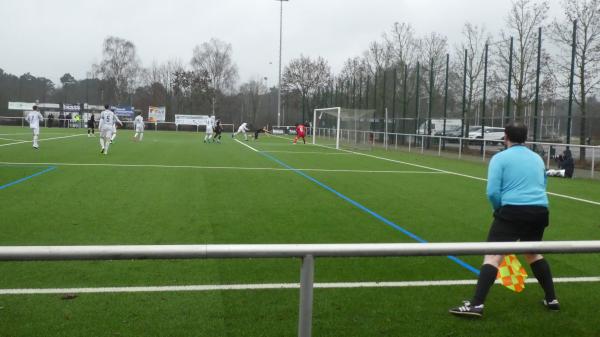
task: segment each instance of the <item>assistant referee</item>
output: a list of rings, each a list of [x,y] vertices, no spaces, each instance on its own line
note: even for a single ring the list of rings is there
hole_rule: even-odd
[[[544,163],[540,156],[524,146],[527,136],[527,127],[519,122],[514,122],[506,126],[504,141],[507,149],[495,155],[490,162],[488,170],[487,196],[494,210],[494,218],[487,238],[487,242],[535,241],[541,241],[545,229],[549,223],[548,200],[546,190],[546,179]],[[482,317],[485,299],[496,278],[503,255],[486,255],[480,271],[474,297],[469,301],[464,301],[462,306],[450,309],[451,314],[473,317]],[[560,306],[556,296],[550,266],[541,254],[525,254],[526,259],[539,283],[545,292],[545,298],[542,302],[545,307],[551,310],[559,310]]]

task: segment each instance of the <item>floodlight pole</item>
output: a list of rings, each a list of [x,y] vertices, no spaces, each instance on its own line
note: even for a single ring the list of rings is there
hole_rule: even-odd
[[[278,96],[277,119],[277,126],[281,126],[281,86],[282,70],[281,72],[282,66],[282,27],[283,5],[283,1],[290,1],[288,0],[275,0],[280,2],[280,28],[279,61],[279,68],[278,91]]]

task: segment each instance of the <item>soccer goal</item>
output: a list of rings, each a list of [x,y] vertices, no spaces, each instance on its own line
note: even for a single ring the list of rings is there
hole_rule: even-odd
[[[365,146],[370,146],[373,135],[374,115],[374,110],[370,109],[348,109],[336,107],[330,108],[314,109],[312,134],[313,144],[323,145],[339,149],[342,147],[361,148]]]

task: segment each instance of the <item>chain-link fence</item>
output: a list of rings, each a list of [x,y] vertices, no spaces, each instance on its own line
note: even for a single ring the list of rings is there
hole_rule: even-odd
[[[439,135],[411,134],[404,133],[340,129],[340,148],[354,150],[376,149],[419,153],[463,160],[486,162],[495,154],[504,150],[503,140],[499,139],[484,139],[472,137],[455,137]],[[582,145],[569,145],[562,143],[539,142],[529,141],[526,145],[540,155],[546,164],[547,169],[562,169],[562,157],[567,149],[574,155],[575,172],[574,177],[579,178],[600,178],[598,161],[600,160],[600,146]],[[331,128],[318,128],[314,131],[319,138],[329,138],[329,142],[322,142],[327,145],[335,143],[336,130]],[[579,153],[584,153],[583,159],[578,156]]]

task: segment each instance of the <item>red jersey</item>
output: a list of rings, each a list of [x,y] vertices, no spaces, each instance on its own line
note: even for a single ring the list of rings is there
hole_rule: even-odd
[[[305,133],[305,126],[301,124],[299,124],[296,128],[296,132],[298,136],[303,137],[304,137]]]

